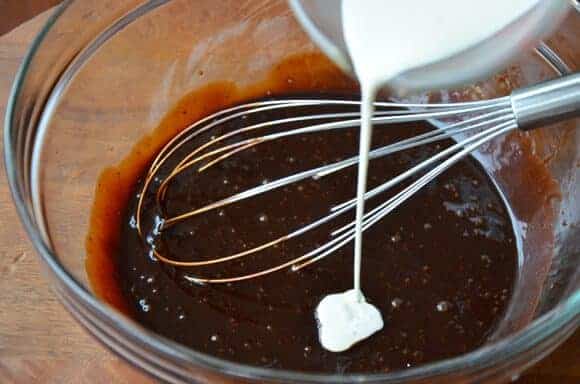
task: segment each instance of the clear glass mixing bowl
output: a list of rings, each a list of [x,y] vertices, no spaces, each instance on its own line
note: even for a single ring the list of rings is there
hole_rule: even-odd
[[[551,351],[576,329],[580,322],[580,170],[580,120],[570,121],[554,127],[511,136],[488,145],[477,153],[504,194],[522,231],[520,276],[505,322],[482,348],[459,357],[388,374],[315,375],[242,365],[205,355],[160,337],[120,313],[92,292],[85,268],[85,239],[98,176],[105,168],[119,163],[137,142],[154,130],[165,113],[185,94],[212,82],[227,80],[242,88],[251,86],[276,69],[277,64],[292,55],[319,52],[297,24],[285,1],[191,0],[160,1],[118,0],[98,1],[65,1],[54,13],[32,45],[16,79],[6,116],[5,155],[9,180],[18,210],[58,296],[78,321],[109,348],[150,373],[171,382],[288,382],[331,383],[348,382],[403,383],[495,382],[510,379]],[[483,98],[506,92],[514,86],[535,82],[580,69],[580,16],[572,14],[541,50],[525,53],[501,75],[463,91],[440,91],[435,96],[445,98]],[[545,169],[561,192],[546,196],[539,190],[536,175],[521,172],[530,158]],[[296,68],[312,72],[315,78],[317,68]]]

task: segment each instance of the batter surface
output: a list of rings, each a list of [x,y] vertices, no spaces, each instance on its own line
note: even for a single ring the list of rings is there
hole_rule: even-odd
[[[297,272],[285,271],[254,280],[226,285],[197,285],[184,278],[188,275],[229,276],[256,271],[300,255],[327,241],[329,231],[353,219],[354,212],[295,241],[291,241],[243,261],[193,269],[168,267],[151,256],[149,245],[139,237],[135,228],[135,208],[142,178],[134,181],[126,206],[110,219],[111,228],[118,228],[118,242],[111,242],[112,266],[106,285],[119,292],[116,304],[145,327],[196,350],[241,363],[304,371],[333,372],[383,372],[402,369],[464,353],[480,346],[493,331],[503,315],[511,294],[517,267],[517,250],[511,221],[501,198],[488,176],[475,161],[468,159],[456,165],[364,234],[362,285],[367,300],[381,311],[386,325],[380,332],[343,353],[327,352],[319,344],[314,313],[317,304],[327,294],[352,289],[352,243],[313,266]],[[180,261],[229,255],[265,242],[326,214],[331,206],[355,197],[356,171],[355,167],[320,180],[310,180],[187,220],[167,230],[154,241],[164,254]],[[275,178],[355,155],[358,147],[358,127],[340,132],[304,135],[257,146],[230,159],[200,175],[192,170],[179,175],[169,187],[165,209],[169,217]],[[439,148],[432,144],[370,162],[368,185],[370,189],[435,153]],[[398,126],[376,126],[373,133],[373,148],[432,129],[428,124],[407,124]],[[152,193],[145,195],[143,230],[151,235],[157,210]],[[293,116],[293,112],[276,112],[247,117],[243,125]],[[180,156],[215,135],[241,127],[231,123],[193,141]],[[384,201],[388,194],[368,201],[367,210]],[[331,112],[337,109],[315,109],[302,112]],[[159,173],[160,181],[167,173],[168,169]]]

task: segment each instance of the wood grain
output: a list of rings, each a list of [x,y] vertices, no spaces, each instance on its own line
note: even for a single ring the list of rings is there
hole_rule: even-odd
[[[0,383],[151,383],[155,381],[106,350],[77,324],[58,302],[41,272],[34,252],[20,224],[11,200],[5,176],[4,166],[0,158],[0,256],[0,354]],[[576,333],[568,342],[518,380],[518,384],[546,384],[550,383],[569,384],[580,382],[580,331]],[[30,42],[48,16],[46,12],[0,38],[0,117],[3,121],[5,106],[14,76]]]

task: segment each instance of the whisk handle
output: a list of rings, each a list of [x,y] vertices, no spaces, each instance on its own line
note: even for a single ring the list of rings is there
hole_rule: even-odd
[[[580,73],[575,73],[570,75],[540,83],[532,86],[516,90],[511,95],[511,103],[516,120],[520,129],[527,130],[575,117],[580,117]]]

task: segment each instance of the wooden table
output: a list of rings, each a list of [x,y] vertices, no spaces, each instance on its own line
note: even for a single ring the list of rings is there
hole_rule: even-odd
[[[0,264],[0,383],[154,383],[153,379],[140,372],[106,350],[79,326],[58,302],[41,273],[35,253],[22,228],[11,200],[6,180],[2,156],[0,163]],[[576,333],[568,342],[517,381],[518,384],[580,384],[580,331]],[[14,76],[31,41],[49,14],[45,12],[0,38],[0,117],[2,122],[9,92]]]

